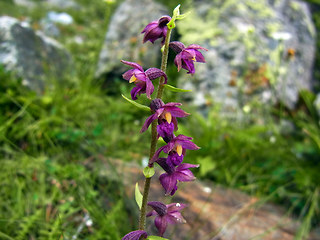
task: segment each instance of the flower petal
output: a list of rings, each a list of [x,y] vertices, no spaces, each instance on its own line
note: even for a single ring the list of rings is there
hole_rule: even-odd
[[[176,171],[175,176],[177,180],[184,182],[192,181],[196,179],[193,174],[189,169],[187,169],[180,171]]]
[[[164,108],[167,107],[181,106],[183,104],[176,102],[170,102],[168,103],[163,105]]]
[[[142,239],[146,239],[148,237],[147,232],[146,232],[142,230],[135,230],[137,231],[133,231],[125,235],[122,239],[123,240],[139,240],[140,238]]]
[[[141,94],[141,93],[143,89],[142,87],[137,85],[137,86],[132,89],[131,92],[131,96],[133,100],[137,100],[137,97],[136,96]]]
[[[145,32],[149,31],[155,27],[157,27],[158,24],[157,21],[153,21],[151,22],[145,27],[141,33],[145,33]]]
[[[192,44],[188,46],[187,49],[190,48],[191,49],[195,49],[195,50],[199,49],[207,51],[209,50],[205,48],[200,46],[201,45],[193,44]]]
[[[132,76],[133,76],[135,69],[131,69],[127,71],[121,76],[126,80],[129,81]]]
[[[178,203],[172,203],[167,205],[167,210],[168,214],[171,214],[172,212],[176,212],[180,211],[187,206],[186,204]]]
[[[203,55],[201,55],[203,54],[197,51],[196,53],[196,57],[195,58],[197,62],[200,62],[205,63],[205,59]]]
[[[178,69],[178,73],[181,69],[182,67],[182,63],[181,54],[182,53],[177,54],[174,60],[174,62]]]
[[[177,107],[165,107],[165,110],[169,112],[170,112],[173,117],[185,117],[191,114],[187,113],[181,109]]]
[[[173,195],[177,189],[177,180],[175,176],[175,173],[170,175],[166,173],[163,173],[159,178],[161,184],[165,190],[165,195]]]
[[[144,71],[142,67],[137,63],[127,61],[121,60],[121,62],[134,68],[138,69],[143,72]]]
[[[158,160],[159,156],[159,155],[161,152],[162,151],[168,146],[166,145],[161,147],[155,152],[155,153],[150,162],[150,164],[151,164]]]
[[[140,129],[140,133],[142,133],[146,131],[151,123],[158,117],[156,113],[154,114],[153,114],[147,118],[141,130]]]
[[[146,94],[149,99],[151,99],[151,94],[153,93],[154,89],[154,87],[151,81],[147,78],[146,81]]]
[[[181,144],[182,148],[192,150],[196,150],[200,149],[197,145],[192,142],[188,140],[183,140],[178,142],[180,143],[178,144]]]
[[[158,229],[159,233],[160,236],[162,237],[167,227],[167,221],[165,217],[159,217],[161,216],[157,217],[156,217],[154,222],[157,229]]]

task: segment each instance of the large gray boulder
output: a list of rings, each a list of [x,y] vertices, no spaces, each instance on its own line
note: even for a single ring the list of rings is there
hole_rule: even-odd
[[[121,59],[128,61],[140,63],[145,69],[151,67],[160,67],[160,61],[158,61],[161,54],[160,47],[160,40],[157,40],[155,44],[148,42],[144,44],[142,42],[143,36],[141,32],[148,23],[158,19],[162,16],[168,14],[165,7],[151,0],[126,0],[116,10],[110,22],[103,46],[100,55],[96,73],[96,77],[100,77],[106,74],[111,73],[118,76],[129,68],[120,63]]]
[[[65,80],[72,73],[73,65],[71,57],[69,53],[59,43],[52,39],[47,37],[39,32],[34,32],[33,30],[16,19],[11,17],[3,16],[5,17],[0,17],[0,64],[4,66],[6,70],[14,72],[23,79],[23,84],[27,86],[38,93],[41,93],[45,88],[48,82]]]
[[[179,80],[180,87],[195,90],[186,97],[196,105],[205,107],[210,103],[220,103],[224,112],[228,112],[232,115],[242,115],[242,110],[249,111],[258,104],[273,104],[278,101],[293,109],[298,99],[298,90],[303,89],[310,89],[312,85],[311,77],[315,51],[315,30],[307,4],[296,0],[261,0],[257,1],[245,0],[224,1],[204,0],[194,0],[195,8],[191,10],[193,14],[179,23],[178,29],[182,36],[181,41],[187,45],[193,43],[199,44],[209,49],[205,54],[207,64],[196,64],[196,74],[192,77],[184,77]]]

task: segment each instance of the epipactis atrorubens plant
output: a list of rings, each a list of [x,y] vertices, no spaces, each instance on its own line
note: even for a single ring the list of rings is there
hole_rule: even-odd
[[[143,196],[140,192],[137,183],[136,185],[135,198],[140,209],[139,230],[133,231],[124,236],[121,240],[138,240],[147,239],[151,240],[162,239],[168,225],[186,222],[180,212],[187,205],[180,203],[172,203],[167,205],[157,201],[148,202],[148,197],[151,179],[155,172],[154,167],[155,162],[165,171],[159,178],[160,182],[164,189],[165,195],[174,195],[178,187],[178,182],[184,182],[193,181],[195,178],[190,169],[199,167],[199,165],[195,165],[183,162],[187,150],[196,150],[200,148],[191,141],[191,137],[180,135],[176,136],[174,133],[178,128],[178,123],[177,118],[185,117],[189,115],[179,107],[183,104],[174,102],[164,103],[161,98],[164,88],[177,92],[182,92],[186,91],[167,84],[168,80],[166,74],[167,63],[169,48],[171,48],[176,54],[174,62],[179,72],[182,68],[187,70],[187,74],[195,74],[194,62],[206,62],[200,50],[208,50],[198,45],[192,44],[186,47],[183,43],[176,41],[170,42],[171,31],[175,28],[175,21],[185,18],[186,14],[179,14],[179,5],[174,9],[172,18],[168,16],[164,16],[157,20],[150,23],[143,29],[142,34],[144,34],[143,43],[149,41],[153,44],[157,39],[161,39],[162,49],[161,47],[162,55],[161,69],[155,68],[150,68],[144,71],[143,67],[136,63],[122,60],[121,62],[132,68],[123,74],[123,78],[130,83],[134,83],[135,87],[131,91],[131,100],[123,96],[128,101],[140,108],[152,113],[146,120],[140,132],[143,133],[151,126],[151,136],[150,155],[148,165],[144,170],[145,182]],[[146,217],[154,217],[154,223],[158,231],[158,236],[150,236],[145,230]],[[140,94],[145,94],[151,100],[150,107],[145,106],[135,102]],[[159,78],[159,83],[156,96],[153,100],[151,96],[155,89],[152,81]],[[157,149],[157,142],[160,136],[167,144]],[[162,152],[167,157],[159,157]],[[146,212],[149,205],[150,211]]]

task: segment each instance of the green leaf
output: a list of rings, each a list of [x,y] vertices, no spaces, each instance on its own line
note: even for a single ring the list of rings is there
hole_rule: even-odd
[[[147,167],[144,168],[143,173],[146,178],[151,178],[155,173],[154,167],[151,167],[151,168],[147,166]]]
[[[166,84],[164,84],[164,87],[173,92],[190,92],[193,90],[189,90],[177,88],[173,86]]]
[[[168,239],[157,236],[148,236],[147,240],[170,240]]]
[[[138,183],[136,183],[135,190],[135,198],[136,202],[139,207],[140,210],[142,206],[142,201],[143,197],[139,189]]]
[[[144,105],[138,103],[134,101],[129,99],[122,94],[122,97],[126,100],[140,109],[146,111],[150,112],[150,108]]]

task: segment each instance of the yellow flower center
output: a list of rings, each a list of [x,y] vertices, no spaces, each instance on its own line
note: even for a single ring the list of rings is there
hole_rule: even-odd
[[[182,146],[178,144],[176,147],[176,151],[180,157],[182,154],[182,150],[183,150]]]
[[[165,114],[165,118],[169,124],[170,124],[172,120],[172,116],[170,112],[166,112]]]
[[[195,62],[196,60],[195,56],[192,57],[194,58],[190,59]]]
[[[132,74],[132,76],[129,81],[129,83],[135,82],[137,79],[134,74],[133,76]]]

